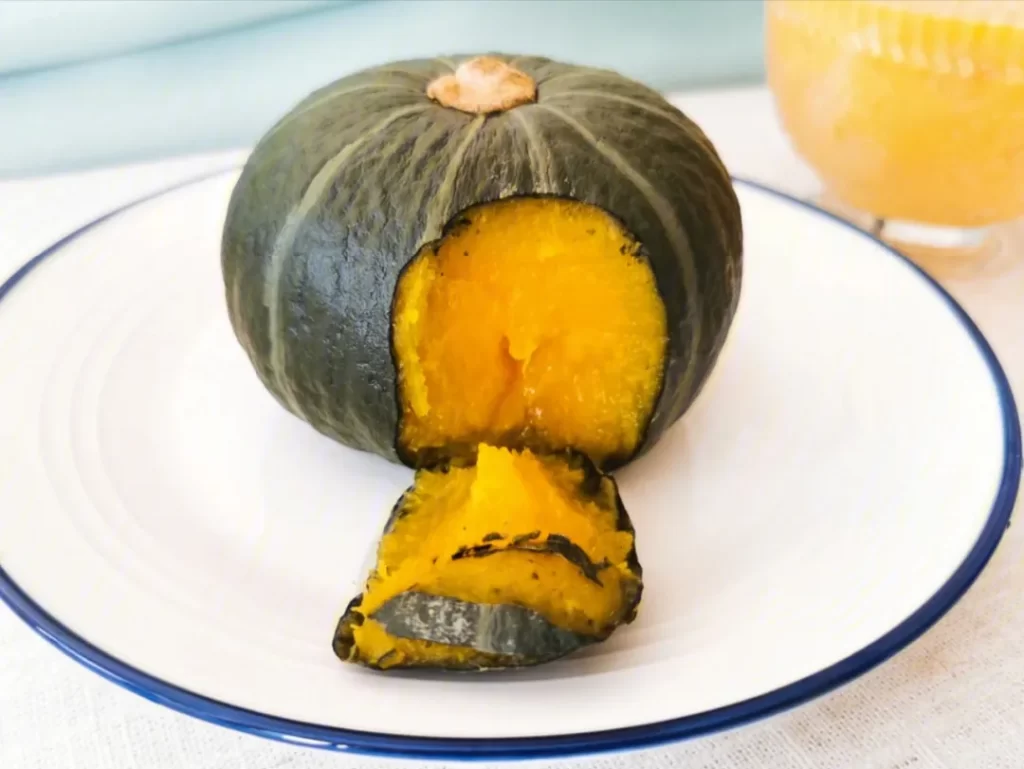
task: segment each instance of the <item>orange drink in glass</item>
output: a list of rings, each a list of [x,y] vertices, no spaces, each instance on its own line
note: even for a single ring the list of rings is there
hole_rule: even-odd
[[[876,231],[896,243],[937,248],[968,249],[981,245],[993,226],[1024,216],[1024,3],[1020,0],[766,0],[766,74],[782,123],[797,152],[815,169],[824,184],[828,198],[868,219]]]

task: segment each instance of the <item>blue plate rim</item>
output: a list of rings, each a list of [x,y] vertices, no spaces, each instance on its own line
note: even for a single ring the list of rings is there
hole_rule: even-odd
[[[231,729],[282,742],[375,757],[444,761],[555,759],[654,747],[741,726],[808,702],[863,675],[918,639],[955,605],[983,571],[1009,525],[1020,483],[1022,463],[1021,426],[1011,387],[992,347],[969,315],[945,289],[911,260],[878,238],[814,204],[755,181],[733,175],[734,183],[758,190],[823,217],[874,243],[910,268],[938,294],[971,337],[990,372],[1000,403],[1004,429],[1004,462],[1001,480],[988,518],[973,547],[952,576],[909,617],[875,641],[829,667],[763,695],[709,711],[664,721],[603,731],[536,737],[494,738],[431,738],[358,731],[271,716],[200,695],[144,672],[113,657],[70,630],[29,597],[0,565],[0,598],[25,623],[63,653],[104,678],[140,696],[181,713]],[[180,189],[237,170],[236,164],[164,187],[119,207],[70,232],[21,266],[0,287],[0,302],[39,264],[88,231],[130,209]]]

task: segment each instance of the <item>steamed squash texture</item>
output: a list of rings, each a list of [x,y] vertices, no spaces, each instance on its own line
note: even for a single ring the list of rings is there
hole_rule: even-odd
[[[737,199],[715,149],[696,125],[649,88],[614,73],[533,57],[477,56],[398,62],[350,75],[310,95],[269,130],[249,158],[230,201],[222,244],[222,267],[230,321],[258,376],[283,407],[334,440],[416,468],[415,484],[398,503],[380,541],[376,567],[339,622],[333,645],[340,658],[382,669],[399,667],[488,668],[543,663],[606,637],[634,617],[641,588],[633,531],[609,472],[641,456],[689,408],[717,361],[740,296],[743,235]]]
[[[558,657],[607,637],[615,627],[630,619],[640,598],[641,577],[632,528],[612,479],[602,475],[583,457],[539,457],[529,452],[482,446],[473,465],[419,472],[416,484],[396,506],[381,543],[376,566],[363,594],[350,605],[338,628],[334,648],[343,659],[353,659],[378,668],[442,665],[447,668],[520,666]]]
[[[551,450],[575,448],[600,463],[634,454],[661,388],[667,338],[666,313],[652,271],[639,246],[618,223],[598,208],[566,199],[518,198],[485,205],[465,212],[441,242],[422,251],[407,268],[397,287],[393,324],[402,411],[398,450],[411,459],[471,453],[476,445],[486,441]]]

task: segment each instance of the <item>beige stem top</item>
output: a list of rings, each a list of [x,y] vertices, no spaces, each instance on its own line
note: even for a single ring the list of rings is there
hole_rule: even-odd
[[[438,77],[428,85],[427,95],[444,106],[470,113],[487,113],[503,111],[536,100],[536,84],[528,75],[494,57],[481,56],[466,61],[459,65],[454,73]]]

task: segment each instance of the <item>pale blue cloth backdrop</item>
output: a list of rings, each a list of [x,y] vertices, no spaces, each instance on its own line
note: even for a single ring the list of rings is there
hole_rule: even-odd
[[[610,67],[662,89],[753,81],[762,78],[762,0],[266,0],[107,0],[96,2],[41,0],[34,2],[0,2],[0,176],[20,176],[249,145],[284,111],[311,90],[353,70],[398,58],[487,51],[542,54],[580,63]]]

